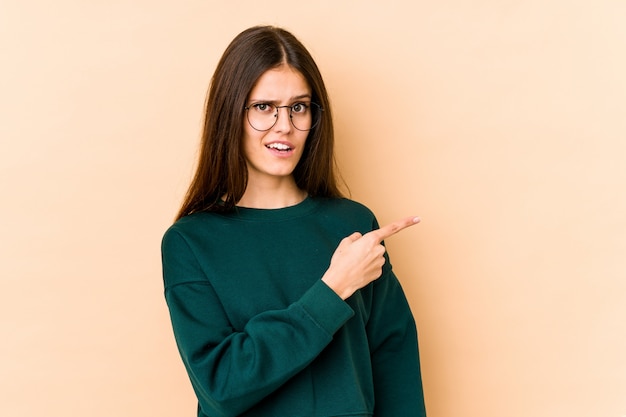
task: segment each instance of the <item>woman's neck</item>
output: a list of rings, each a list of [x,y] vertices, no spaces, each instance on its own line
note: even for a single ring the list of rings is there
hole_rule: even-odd
[[[290,182],[282,182],[278,184],[251,184],[249,183],[241,199],[237,202],[237,206],[250,208],[267,209],[277,209],[296,205],[303,201],[307,196],[306,191],[300,189],[296,186],[295,181]]]

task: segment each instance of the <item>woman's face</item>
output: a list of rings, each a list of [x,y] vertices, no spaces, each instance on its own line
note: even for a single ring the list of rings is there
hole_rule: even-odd
[[[272,121],[271,117],[272,111],[270,104],[276,107],[283,106],[293,106],[301,103],[306,106],[297,106],[293,107],[294,117],[311,102],[311,89],[302,74],[289,66],[285,64],[279,67],[268,70],[260,76],[250,93],[246,105],[249,109],[243,121],[244,129],[243,148],[248,167],[248,180],[249,184],[261,181],[272,181],[290,179],[295,168],[302,155],[307,137],[309,132],[296,129],[290,120],[290,107],[278,108],[278,117],[275,124],[267,130],[263,131],[254,129],[249,121],[259,117]],[[256,128],[267,128],[257,124]],[[264,111],[271,113],[263,116]]]

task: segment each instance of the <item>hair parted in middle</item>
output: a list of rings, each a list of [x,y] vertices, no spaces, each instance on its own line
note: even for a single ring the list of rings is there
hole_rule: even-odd
[[[257,80],[267,71],[285,64],[302,73],[312,91],[312,100],[323,108],[320,123],[309,132],[302,156],[293,173],[297,185],[311,196],[338,197],[343,196],[337,184],[337,172],[334,154],[334,131],[329,100],[321,74],[311,55],[298,39],[285,29],[269,26],[255,26],[244,31],[234,38],[223,54],[212,78],[206,101],[204,126],[197,169],[176,219],[200,211],[231,211],[243,195],[247,184],[247,165],[243,150],[242,139],[244,135],[243,124],[247,99]]]

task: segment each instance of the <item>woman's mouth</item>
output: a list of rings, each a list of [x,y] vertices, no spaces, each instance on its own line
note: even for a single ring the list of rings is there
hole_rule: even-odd
[[[265,144],[266,148],[277,151],[282,152],[288,152],[292,150],[292,148],[288,145],[284,143],[275,142],[266,145]]]

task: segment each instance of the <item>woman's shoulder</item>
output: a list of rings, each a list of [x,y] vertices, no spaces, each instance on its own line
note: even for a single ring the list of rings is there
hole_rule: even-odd
[[[214,216],[210,213],[204,212],[197,212],[185,216],[178,219],[169,227],[172,229],[178,229],[182,230],[190,228],[193,229],[199,225],[207,222],[211,222]]]
[[[341,216],[346,216],[352,218],[357,218],[371,220],[375,219],[375,216],[372,210],[363,203],[351,199],[349,198],[341,197],[339,198],[328,198],[320,203],[324,210],[331,211],[334,215]]]
[[[172,235],[176,235],[188,237],[194,236],[205,231],[213,229],[213,227],[219,224],[223,219],[219,214],[206,212],[197,212],[183,217],[177,220],[167,228],[164,234],[164,239]]]
[[[338,209],[367,213],[372,213],[372,211],[364,204],[358,201],[349,198],[343,197],[339,197],[337,198],[327,198],[326,200],[328,205],[332,206]]]

